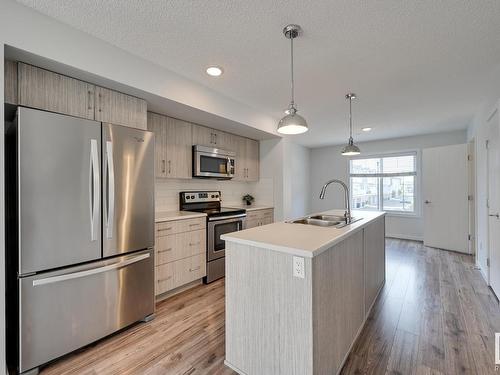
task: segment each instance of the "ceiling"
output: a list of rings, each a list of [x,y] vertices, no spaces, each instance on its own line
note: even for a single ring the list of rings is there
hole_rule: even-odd
[[[159,0],[143,1],[121,0],[18,0],[23,4],[195,81],[279,119],[289,102],[289,43],[280,32],[287,23],[299,23],[305,32],[295,43],[296,100],[300,114],[308,120],[310,131],[293,139],[299,143],[312,147],[343,143],[348,136],[347,121],[348,104],[343,96],[350,91],[357,93],[359,98],[353,105],[354,124],[357,140],[364,141],[465,129],[485,102],[500,94],[500,0],[467,1],[447,0],[385,0],[368,2],[357,0],[275,0],[271,1],[225,0]],[[205,75],[205,68],[212,63],[224,67],[224,75],[216,79]],[[360,127],[374,127],[371,133],[360,133]]]

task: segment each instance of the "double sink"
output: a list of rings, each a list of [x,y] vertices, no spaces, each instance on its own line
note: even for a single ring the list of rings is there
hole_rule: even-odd
[[[363,218],[352,218],[347,222],[345,217],[336,215],[318,214],[320,215],[313,215],[298,219],[290,221],[288,223],[301,224],[312,225],[326,227],[332,227],[341,228],[353,223],[362,219]]]

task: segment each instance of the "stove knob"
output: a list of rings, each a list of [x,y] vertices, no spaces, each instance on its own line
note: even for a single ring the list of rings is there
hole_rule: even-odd
[[[193,195],[192,194],[191,199],[195,199],[195,196]]]
[[[186,196],[186,200],[191,198],[190,197],[190,196]]]

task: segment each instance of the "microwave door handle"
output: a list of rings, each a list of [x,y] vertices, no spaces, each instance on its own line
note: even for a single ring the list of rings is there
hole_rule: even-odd
[[[232,175],[231,174],[231,160],[229,156],[227,158],[226,171],[228,176]]]

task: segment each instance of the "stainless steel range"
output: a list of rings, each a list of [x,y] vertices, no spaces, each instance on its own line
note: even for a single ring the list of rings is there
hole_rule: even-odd
[[[241,230],[246,228],[246,209],[226,208],[221,206],[222,199],[220,191],[190,191],[190,192],[180,192],[180,210],[199,212],[207,213],[207,275],[204,279],[204,283],[210,283],[224,276],[225,272],[225,242],[220,237],[225,234]]]

